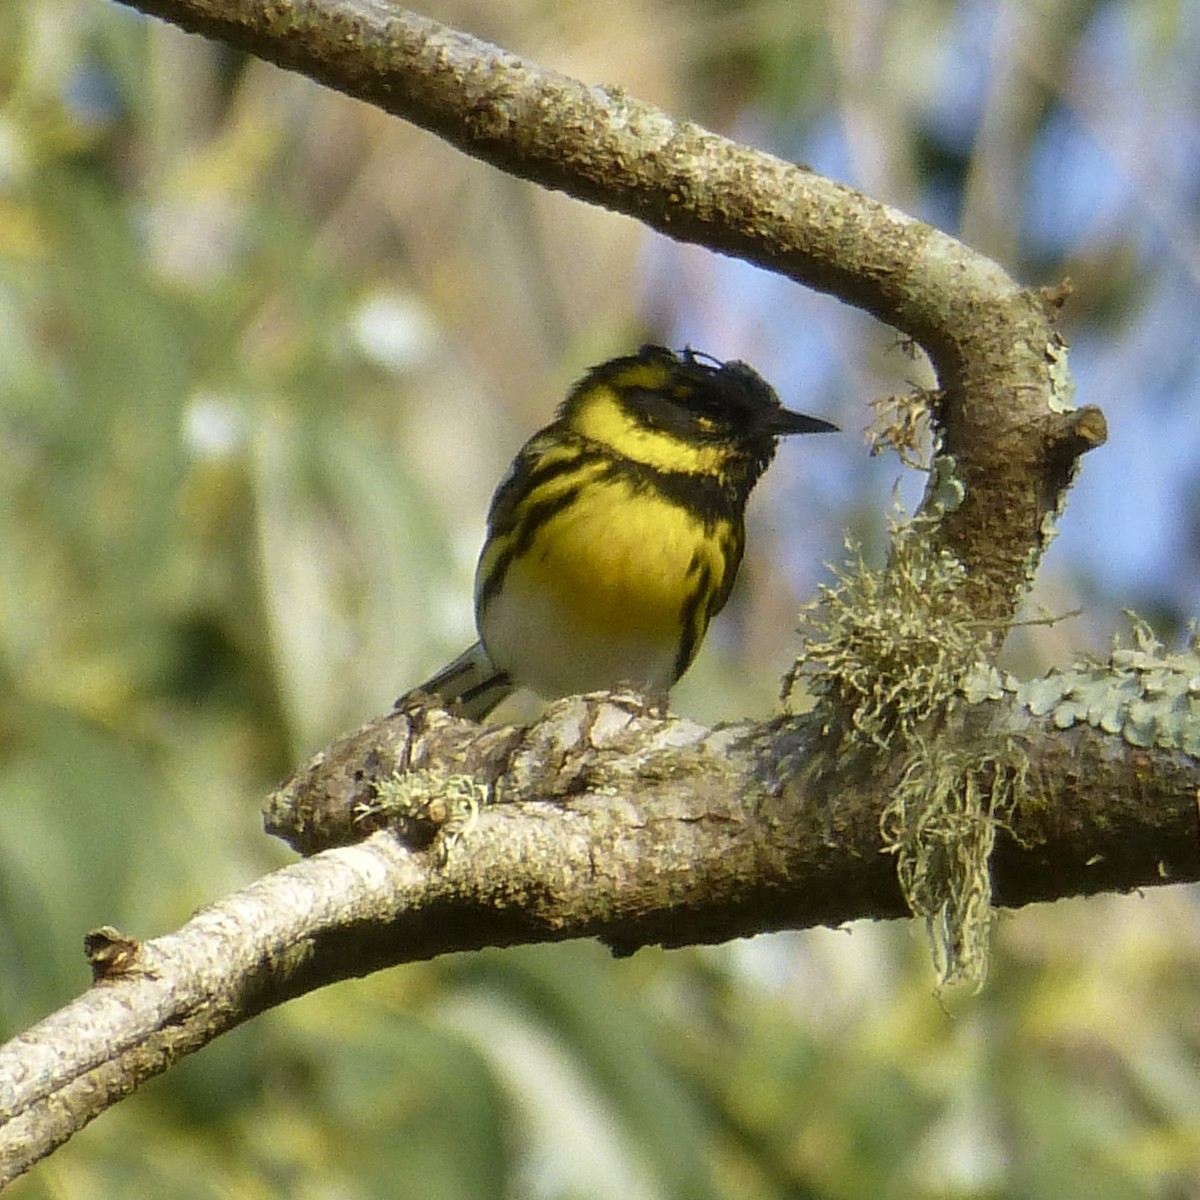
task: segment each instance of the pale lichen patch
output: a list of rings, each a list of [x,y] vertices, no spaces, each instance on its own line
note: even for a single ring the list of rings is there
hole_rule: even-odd
[[[1040,679],[1008,686],[1034,716],[1049,716],[1056,728],[1065,729],[1081,723],[1121,737],[1132,746],[1176,750],[1200,758],[1200,644],[1195,629],[1184,651],[1170,653],[1145,621],[1130,613],[1134,645],[1124,647],[1116,637],[1108,661],[1085,659],[1064,670],[1053,672]]]
[[[477,824],[480,810],[490,799],[490,789],[470,775],[448,773],[437,767],[403,773],[396,772],[378,781],[374,800],[357,804],[354,815],[357,823],[381,817],[389,826],[402,830],[419,828],[427,841],[436,841],[439,862],[444,865],[453,846]]]

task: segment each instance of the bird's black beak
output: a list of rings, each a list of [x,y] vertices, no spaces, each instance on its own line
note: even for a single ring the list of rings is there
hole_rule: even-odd
[[[773,436],[781,437],[793,434],[804,434],[834,432],[839,431],[839,427],[823,419],[781,408],[772,414],[770,431]]]

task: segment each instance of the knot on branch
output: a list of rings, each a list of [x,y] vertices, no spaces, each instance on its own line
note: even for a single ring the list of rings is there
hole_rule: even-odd
[[[84,937],[84,951],[92,973],[93,984],[109,983],[146,969],[141,962],[141,941],[107,925],[89,931]]]
[[[491,786],[504,768],[509,753],[522,734],[514,727],[484,727],[455,717],[438,706],[417,703],[370,722],[327,746],[266,796],[263,808],[265,829],[304,854],[359,841],[387,822],[387,796],[381,794],[381,784],[435,761],[445,775],[473,775],[484,789]]]
[[[659,702],[625,690],[570,697],[551,705],[541,719],[528,727],[484,726],[457,717],[433,703],[418,699],[332,743],[270,793],[263,807],[266,830],[305,854],[361,840],[380,828],[390,828],[410,847],[421,850],[460,832],[484,802],[537,798],[561,803],[584,792],[611,790],[675,770],[694,758],[714,766],[724,761],[732,734],[667,715]]]
[[[1061,499],[1072,482],[1083,454],[1101,446],[1107,441],[1107,425],[1103,412],[1097,406],[1089,405],[1074,411],[1053,414],[1049,421],[1044,435],[1043,472],[1044,499],[1047,509],[1057,512],[1061,505]]]

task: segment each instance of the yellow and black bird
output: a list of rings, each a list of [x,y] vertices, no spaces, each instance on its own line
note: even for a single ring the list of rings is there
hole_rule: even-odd
[[[457,704],[465,715],[479,719],[519,686],[549,698],[629,684],[652,693],[670,688],[690,666],[712,618],[727,602],[743,554],[745,504],[784,435],[836,430],[830,422],[785,410],[771,386],[743,361],[722,362],[689,348],[680,353],[652,345],[592,368],[571,392],[552,422],[524,444],[493,497],[474,585],[478,642],[418,689]]]

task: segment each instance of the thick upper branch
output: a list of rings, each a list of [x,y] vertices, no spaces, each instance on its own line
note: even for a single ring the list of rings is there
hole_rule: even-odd
[[[997,265],[931,227],[836,182],[673,117],[612,87],[584,84],[380,0],[130,0],[136,8],[237,46],[423,126],[465,151],[506,171],[631,216],[664,233],[740,257],[852,303],[916,339],[930,353],[943,388],[937,416],[966,493],[963,505],[944,522],[941,539],[969,569],[972,598],[980,617],[1009,617],[1036,564],[1047,526],[1079,454],[1104,440],[1103,420],[1094,409],[1084,423],[1071,414],[1065,350],[1052,330],[1052,305],[1015,284]]]

